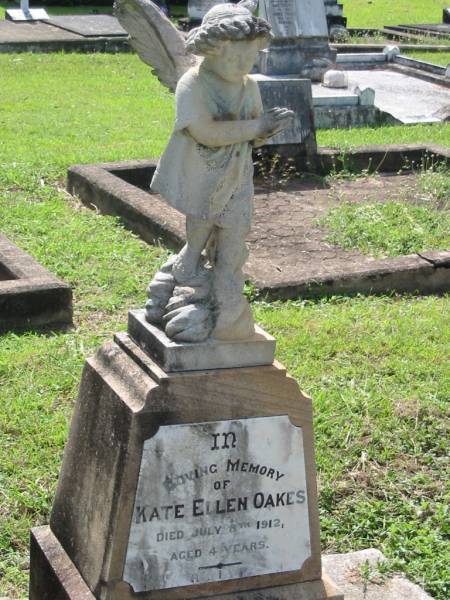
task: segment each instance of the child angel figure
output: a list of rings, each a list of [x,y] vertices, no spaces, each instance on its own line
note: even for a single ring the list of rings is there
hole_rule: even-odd
[[[201,341],[210,337],[231,340],[248,338],[254,336],[254,323],[249,305],[243,295],[244,279],[242,268],[247,257],[245,239],[250,229],[253,206],[253,174],[252,147],[263,144],[265,139],[290,125],[294,113],[286,108],[277,108],[264,112],[257,83],[249,74],[255,62],[258,51],[267,46],[271,37],[269,22],[254,16],[245,3],[236,4],[218,4],[208,11],[199,27],[191,31],[185,42],[187,51],[203,58],[179,79],[176,89],[176,122],[170,141],[160,160],[150,188],[186,216],[186,246],[162,267],[149,286],[146,316],[148,321],[164,326],[167,336],[177,341]]]

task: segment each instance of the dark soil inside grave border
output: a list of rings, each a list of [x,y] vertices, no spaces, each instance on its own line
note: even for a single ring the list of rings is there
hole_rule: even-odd
[[[327,242],[328,231],[317,223],[331,209],[339,206],[346,202],[359,203],[397,201],[420,202],[421,193],[417,188],[417,179],[415,175],[401,175],[390,174],[354,178],[349,180],[341,179],[332,180],[329,185],[309,182],[300,182],[279,191],[269,191],[256,187],[254,222],[248,241],[250,253],[246,266],[247,271],[259,289],[278,288],[279,295],[298,286],[299,296],[304,294],[304,285],[309,282],[311,292],[320,292],[320,286],[329,293],[333,287],[345,287],[347,292],[368,292],[372,286],[375,292],[377,272],[385,281],[389,280],[393,290],[402,285],[399,268],[405,268],[410,276],[423,259],[417,255],[383,258],[379,259],[365,255],[356,249],[346,250]],[[392,269],[392,277],[388,279],[386,269]],[[450,253],[435,253],[442,257],[447,254],[450,262]],[[410,282],[414,287],[414,279]]]
[[[255,207],[252,231],[248,237],[249,255],[245,268],[248,278],[259,291],[270,299],[282,299],[340,294],[402,292],[441,293],[450,290],[450,252],[431,250],[420,254],[379,259],[364,255],[357,250],[344,250],[325,241],[327,233],[317,222],[329,209],[344,201],[356,202],[398,200],[419,201],[415,175],[395,174],[391,172],[346,180],[333,177],[329,185],[323,178],[316,177],[312,180],[296,180],[282,190],[267,189],[256,180]],[[85,205],[96,208],[102,213],[118,216],[125,225],[146,241],[153,243],[162,243],[177,251],[184,244],[184,216],[164,202],[160,196],[147,191],[157,162],[144,160],[96,165],[81,165],[69,169],[68,188],[71,193],[78,196]],[[370,162],[380,167],[383,158],[385,167],[397,168],[406,157],[420,165],[420,151],[415,147],[408,153],[402,145],[396,154],[382,146],[376,150],[365,148],[349,157],[357,167]],[[323,171],[332,164],[336,165],[336,156],[323,149],[320,158]],[[432,148],[434,155],[448,161],[449,150]]]
[[[3,264],[0,263],[0,281],[7,281],[12,280],[17,278],[12,274],[10,270],[6,268]]]

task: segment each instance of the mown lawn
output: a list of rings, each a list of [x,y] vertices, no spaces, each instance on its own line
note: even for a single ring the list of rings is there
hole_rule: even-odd
[[[441,23],[443,8],[448,8],[448,0],[394,0],[373,0],[369,2],[368,0],[341,0],[344,7],[344,15],[348,18],[348,27],[365,28],[381,28],[386,25],[412,24],[427,23]]]
[[[450,64],[450,52],[424,52],[412,51],[402,52],[402,53],[413,58],[441,66],[445,67]]]
[[[17,598],[26,595],[29,527],[47,522],[83,361],[101,344],[126,326],[127,309],[143,304],[146,284],[166,254],[163,248],[147,246],[111,219],[85,209],[63,191],[64,170],[71,164],[159,156],[167,140],[173,119],[173,97],[150,76],[148,68],[133,55],[20,55],[0,56],[1,99],[0,114],[0,230],[74,287],[75,328],[68,332],[7,334],[0,337],[0,594]],[[389,561],[384,571],[400,570],[427,588],[439,600],[449,597],[447,570],[450,560],[446,524],[449,497],[444,482],[448,444],[447,419],[450,380],[446,361],[450,330],[448,297],[383,297],[331,298],[318,302],[254,303],[257,320],[278,339],[277,356],[314,399],[323,547],[327,550],[346,551],[374,546],[384,551]],[[450,146],[450,125],[397,127],[347,132],[320,132],[319,143],[345,146],[390,141],[436,141]]]
[[[344,14],[348,19],[348,26],[353,27],[360,27],[377,28],[389,25],[420,23],[440,23],[442,19],[442,9],[448,7],[448,0],[398,0],[394,3],[389,0],[374,0],[370,3],[366,0],[341,0],[344,6]],[[53,15],[64,14],[81,14],[93,12],[105,13],[111,12],[112,8],[105,6],[97,6],[94,2],[92,6],[87,5],[78,7],[56,6],[46,7],[48,13]],[[2,0],[0,4],[0,19],[4,18],[5,9],[18,7],[15,3]],[[179,10],[176,5],[173,10],[178,14]],[[41,4],[45,6],[45,2]]]

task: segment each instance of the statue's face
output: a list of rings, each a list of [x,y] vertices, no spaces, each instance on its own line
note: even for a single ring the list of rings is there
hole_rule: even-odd
[[[260,42],[257,39],[253,40],[229,41],[221,46],[220,52],[216,55],[207,58],[208,67],[223,79],[230,82],[240,82],[244,76],[250,72],[255,62],[257,54],[260,48]]]

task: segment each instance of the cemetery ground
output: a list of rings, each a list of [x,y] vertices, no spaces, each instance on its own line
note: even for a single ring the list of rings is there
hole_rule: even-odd
[[[428,23],[441,23],[443,9],[448,7],[448,0],[397,0],[393,2],[390,0],[374,0],[371,2],[367,0],[342,0],[344,11],[344,15],[348,18],[348,27],[363,28],[381,28],[386,25],[390,25]]]
[[[165,248],[146,245],[112,219],[85,208],[63,190],[68,165],[160,156],[174,121],[173,98],[150,74],[148,68],[133,55],[19,55],[0,56],[2,99],[0,107],[0,230],[74,289],[75,327],[65,332],[48,331],[4,334],[0,339],[0,594],[20,598],[26,594],[28,574],[28,533],[31,526],[47,523],[83,362],[116,331],[125,329],[128,309],[142,306],[145,300],[145,286],[167,255]],[[252,302],[257,321],[277,338],[277,357],[314,400],[323,550],[342,552],[376,546],[389,560],[376,572],[362,571],[360,577],[381,579],[398,570],[426,588],[438,600],[449,595],[448,500],[445,484],[450,386],[446,357],[449,341],[449,297],[387,296],[332,297],[319,300],[269,303],[258,297]],[[450,124],[441,124],[342,131],[320,131],[318,143],[347,149],[361,144],[430,142],[450,147]],[[436,199],[448,189],[449,171],[418,174],[419,185]]]

